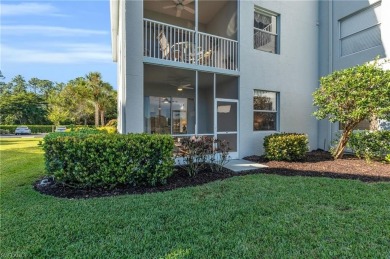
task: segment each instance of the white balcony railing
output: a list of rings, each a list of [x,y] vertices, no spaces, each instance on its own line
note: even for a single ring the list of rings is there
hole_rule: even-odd
[[[159,59],[169,60],[174,62],[178,62],[224,69],[233,70],[238,70],[238,42],[234,40],[229,39],[195,31],[147,19],[144,19],[144,56]]]
[[[276,53],[276,48],[277,36],[278,35],[268,31],[255,28],[254,29],[254,48],[260,50],[272,53]]]

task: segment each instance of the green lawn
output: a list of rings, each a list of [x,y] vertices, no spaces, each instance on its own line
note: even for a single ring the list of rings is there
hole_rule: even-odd
[[[44,174],[42,151],[37,147],[38,139],[1,139],[1,227],[0,258],[15,257],[40,257],[53,258],[57,257],[98,258],[288,258],[338,258],[343,257],[390,258],[390,183],[369,184],[356,181],[321,178],[287,177],[268,175],[252,175],[232,178],[200,186],[161,193],[78,200],[61,199],[39,194],[32,189],[32,182]]]

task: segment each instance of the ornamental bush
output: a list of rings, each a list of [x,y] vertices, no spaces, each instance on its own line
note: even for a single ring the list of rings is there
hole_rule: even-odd
[[[210,166],[210,169],[214,172],[221,172],[224,165],[228,162],[230,157],[229,154],[230,149],[229,146],[229,142],[225,140],[217,139],[207,136],[193,136],[190,138],[182,138],[180,142],[180,147],[177,154],[177,158],[182,158],[182,166],[187,172],[190,176],[194,176],[207,166]]]
[[[271,160],[284,161],[296,161],[304,159],[308,150],[308,139],[307,135],[303,134],[293,133],[277,133],[265,137],[263,147],[264,145],[266,159],[267,158]]]
[[[386,161],[386,156],[390,156],[390,131],[385,130],[381,131],[376,131],[372,132],[368,131],[356,131],[352,133],[349,139],[348,143],[348,147],[360,158],[364,158],[367,160],[371,160],[373,159]]]
[[[129,184],[135,186],[145,185],[152,186],[166,183],[166,179],[172,174],[174,162],[173,157],[173,149],[174,145],[173,138],[167,135],[130,134],[126,135],[112,134],[70,132],[68,133],[53,133],[46,136],[42,145],[45,152],[45,168],[48,175],[53,176],[57,182],[81,188],[102,187],[111,188],[121,184]]]

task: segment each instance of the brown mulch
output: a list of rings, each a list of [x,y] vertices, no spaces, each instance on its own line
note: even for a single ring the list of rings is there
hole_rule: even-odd
[[[390,181],[390,165],[375,161],[367,162],[350,155],[346,155],[343,159],[333,160],[331,156],[328,152],[320,151],[313,151],[308,153],[305,161],[299,162],[267,161],[263,156],[253,156],[245,157],[244,159],[263,164],[269,167],[239,173],[235,173],[226,169],[219,173],[213,172],[209,169],[205,169],[195,176],[189,177],[183,168],[176,167],[173,175],[167,179],[167,184],[151,187],[140,186],[136,187],[127,185],[117,186],[111,189],[107,188],[79,189],[53,182],[45,186],[40,185],[41,180],[35,182],[34,188],[41,193],[58,197],[67,198],[87,198],[111,196],[126,194],[139,194],[168,191],[179,188],[201,185],[212,181],[221,180],[235,176],[261,173],[268,174],[274,174],[286,176],[298,176],[321,177],[348,179],[359,180],[365,182]]]
[[[328,151],[327,152],[320,150],[312,151],[307,154],[305,161],[299,162],[269,161],[261,156],[253,156],[245,157],[244,159],[263,164],[268,166],[268,168],[262,169],[262,173],[292,176],[306,176],[323,177],[360,180],[365,182],[384,181],[390,181],[390,164],[376,161],[367,161],[358,158],[352,155],[344,155],[343,159],[334,160]]]
[[[98,188],[80,189],[65,185],[52,182],[52,183],[46,186],[40,186],[39,184],[42,179],[34,183],[34,189],[44,194],[64,198],[87,198],[100,197],[113,196],[127,194],[139,194],[161,192],[172,190],[180,188],[200,185],[218,180],[221,180],[238,175],[226,169],[219,173],[213,172],[211,170],[205,169],[200,172],[195,176],[189,177],[186,171],[182,168],[176,167],[172,176],[169,177],[166,184],[151,187],[143,186],[139,186],[135,187],[130,185],[125,185],[117,186],[111,189],[107,188]]]

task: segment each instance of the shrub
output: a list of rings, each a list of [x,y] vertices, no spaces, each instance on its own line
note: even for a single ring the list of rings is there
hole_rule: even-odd
[[[48,133],[53,131],[54,127],[53,125],[24,125],[27,126],[31,131],[31,133]],[[0,125],[0,129],[7,130],[12,134],[13,134],[18,126],[21,126],[19,125]]]
[[[230,149],[228,141],[219,139],[214,139],[214,144],[216,148],[214,146],[211,156],[209,156],[209,162],[211,163],[211,167],[212,171],[221,172],[224,166],[224,165],[228,163],[230,158],[229,153]]]
[[[31,133],[35,134],[36,133],[47,133],[54,132],[55,128],[55,126],[53,125],[24,125],[23,126],[27,126],[31,131]],[[18,126],[22,126],[22,125],[0,125],[0,129],[7,130],[12,134],[13,134]],[[67,127],[67,131],[71,131],[72,129],[83,128],[91,128],[91,126],[82,126],[76,125],[78,126],[72,125],[62,125]]]
[[[77,187],[113,187],[119,184],[130,184],[134,186],[164,184],[173,171],[173,140],[171,136],[163,135],[131,134],[126,135],[73,132],[67,133],[53,133],[46,136],[42,145],[45,152],[45,167],[48,174],[55,177],[56,181],[62,183]]]
[[[211,169],[214,171],[220,172],[225,164],[228,162],[229,156],[229,143],[224,140],[220,140],[205,136],[200,136],[198,137],[194,136],[190,138],[183,138],[180,143],[180,149],[177,156],[183,159],[183,163],[182,166],[187,172],[190,176],[194,176],[207,166],[205,165],[210,165]]]
[[[0,134],[9,134],[9,130],[1,129],[0,130]]]
[[[385,162],[390,163],[390,154],[386,155],[385,160],[384,158]]]
[[[102,127],[98,127],[97,129],[100,131],[102,131],[106,133],[111,134],[117,133],[117,128],[112,126],[106,126]]]
[[[384,131],[376,131],[372,132],[368,131],[359,131],[353,132],[349,139],[348,143],[348,147],[360,158],[365,158],[366,160],[370,160],[374,159],[379,160],[385,160],[386,156],[390,154],[390,131],[382,130]]]
[[[118,123],[117,120],[118,119],[113,119],[108,122],[107,123],[105,126],[109,126],[114,127],[116,128]]]
[[[105,133],[107,132],[101,131],[94,127],[82,126],[72,126],[65,131],[67,132],[75,132],[83,134],[92,134]]]
[[[265,137],[264,140],[265,157],[271,160],[284,161],[296,161],[305,159],[306,152],[308,152],[308,139],[307,135],[303,134],[291,133],[277,133]]]

